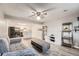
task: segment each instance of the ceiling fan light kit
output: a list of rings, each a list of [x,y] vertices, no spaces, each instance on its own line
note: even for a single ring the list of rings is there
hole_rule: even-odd
[[[37,20],[39,21],[41,19],[40,16],[37,16]]]
[[[38,11],[33,7],[30,5],[28,5],[29,8],[33,10],[32,15],[29,17],[31,17],[35,16],[38,21],[41,19],[43,19],[48,13],[46,12],[51,11],[56,8],[52,8],[46,9],[42,11]]]

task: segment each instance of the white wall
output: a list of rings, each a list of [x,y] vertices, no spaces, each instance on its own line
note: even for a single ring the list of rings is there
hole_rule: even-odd
[[[42,31],[39,31],[39,29],[42,29],[42,25],[37,24],[33,24],[32,29],[32,37],[35,38],[42,39]]]
[[[38,29],[42,27],[41,26],[40,24],[36,24],[24,21],[18,20],[11,19],[7,20],[7,26],[8,26],[21,27],[19,28],[23,27],[28,29],[26,30],[31,30],[32,32],[32,37],[39,38],[41,38],[41,32],[38,31]],[[25,37],[26,36],[27,37],[26,33],[24,36]]]
[[[62,27],[62,23],[69,22],[73,22],[74,25],[74,23],[77,19],[76,16],[77,18],[78,14],[72,14],[58,19],[53,19],[52,17],[48,18],[53,20],[50,21],[45,23],[48,27],[47,37],[46,41],[50,42],[51,43],[58,44],[56,45],[61,45],[61,35]],[[56,35],[55,36],[55,42],[51,42],[49,39],[49,36],[52,34]]]
[[[42,27],[41,26],[40,24],[35,24],[31,22],[27,22],[22,20],[12,19],[6,19],[7,21],[7,33],[8,33],[8,27],[10,26],[22,28],[26,28],[28,32],[29,29],[32,33],[33,34],[29,36],[32,36],[30,37],[41,38],[41,34],[42,35],[40,31],[39,33],[38,29]],[[25,32],[24,30],[24,35],[23,36],[27,38],[29,38],[29,37]],[[8,34],[7,34],[7,35],[8,35]]]
[[[7,32],[6,28],[7,28],[6,24],[6,20],[4,20],[2,9],[0,7],[0,37],[7,37]]]

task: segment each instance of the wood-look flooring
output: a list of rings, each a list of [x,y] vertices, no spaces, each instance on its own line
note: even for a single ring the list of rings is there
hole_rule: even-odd
[[[50,49],[45,53],[40,53],[36,50],[35,50],[37,54],[38,52],[38,55],[43,56],[79,56],[79,50],[77,49],[70,48],[62,46],[58,46],[54,44],[51,43],[50,45]],[[12,51],[21,50],[26,48],[29,47],[33,48],[31,44],[31,40],[24,40],[20,43],[22,44],[15,44],[17,45],[13,44],[15,45],[10,45],[10,51]]]

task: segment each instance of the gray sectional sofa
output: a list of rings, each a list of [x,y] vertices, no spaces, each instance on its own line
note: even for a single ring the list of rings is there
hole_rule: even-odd
[[[9,51],[9,41],[8,40],[4,38],[0,38],[0,54],[2,55],[4,53]]]
[[[12,52],[9,52],[9,44],[8,40],[4,38],[0,38],[0,55],[3,56],[36,56],[38,54],[35,52],[36,51],[32,49],[34,48],[27,48],[23,50],[16,51]]]

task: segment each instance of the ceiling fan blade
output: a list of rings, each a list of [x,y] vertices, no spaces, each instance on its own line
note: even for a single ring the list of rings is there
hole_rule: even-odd
[[[45,12],[54,10],[56,8],[51,8],[47,9],[42,11],[43,12]]]
[[[27,17],[32,17],[36,15],[31,15]]]
[[[27,6],[34,11],[37,12],[37,10],[35,8],[28,4]]]

